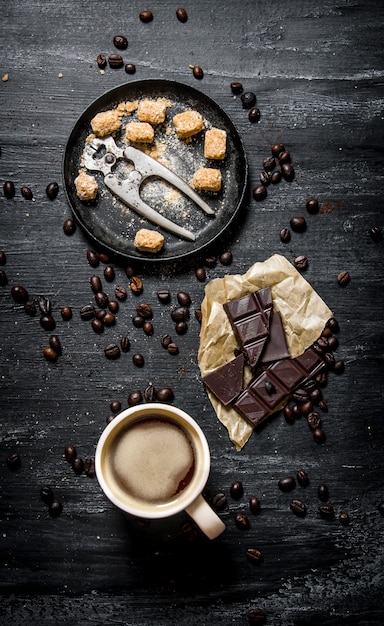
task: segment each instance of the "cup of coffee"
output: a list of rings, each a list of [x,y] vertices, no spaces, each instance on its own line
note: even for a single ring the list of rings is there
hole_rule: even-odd
[[[147,519],[158,519],[168,517],[185,510],[209,538],[213,539],[223,532],[225,525],[208,504],[202,495],[210,470],[210,454],[208,444],[204,434],[198,424],[183,410],[163,403],[148,403],[124,410],[113,419],[104,430],[98,442],[95,457],[96,475],[100,485],[106,496],[122,511],[131,515]]]

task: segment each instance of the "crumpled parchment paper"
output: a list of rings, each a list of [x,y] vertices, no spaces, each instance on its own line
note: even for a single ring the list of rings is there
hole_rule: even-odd
[[[327,321],[334,315],[318,294],[285,257],[276,254],[265,261],[256,263],[243,275],[230,275],[210,281],[206,286],[204,299],[202,303],[202,318],[198,359],[201,375],[203,376],[234,358],[234,351],[238,346],[228,319],[223,307],[223,303],[265,287],[270,287],[272,292],[273,308],[280,312],[291,357],[297,357],[319,337]],[[207,388],[207,392],[219,420],[227,429],[231,440],[239,451],[245,445],[253,431],[253,427],[230,406],[224,407]],[[249,368],[245,368],[244,385],[248,382],[251,376]]]

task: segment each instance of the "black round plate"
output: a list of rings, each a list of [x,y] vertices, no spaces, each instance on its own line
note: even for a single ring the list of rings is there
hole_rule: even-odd
[[[171,81],[154,79],[127,83],[113,89],[100,96],[85,110],[76,123],[69,137],[64,154],[63,173],[67,197],[75,217],[91,240],[112,254],[131,260],[162,262],[181,259],[201,251],[219,238],[233,221],[242,204],[247,182],[247,161],[242,141],[234,125],[228,116],[211,98],[190,86]],[[187,182],[191,182],[194,171],[202,166],[220,168],[222,175],[222,190],[217,194],[202,193],[205,200],[215,211],[215,217],[208,216],[195,204],[172,187],[158,179],[152,179],[142,185],[141,196],[150,206],[194,233],[196,237],[195,242],[187,241],[171,234],[139,216],[111,194],[104,184],[102,173],[92,172],[100,186],[96,203],[82,202],[77,196],[74,181],[78,174],[86,139],[91,132],[90,122],[97,113],[114,108],[122,102],[144,99],[166,98],[169,102],[166,123],[155,127],[155,140],[159,159]],[[216,127],[227,131],[227,155],[223,161],[208,161],[204,157],[204,132],[187,141],[179,140],[173,128],[172,119],[174,115],[187,110],[198,110],[202,115],[207,127]],[[136,233],[141,228],[158,229],[165,237],[164,247],[158,254],[142,253],[136,249],[133,242]],[[126,122],[137,119],[135,113],[122,120],[122,129]],[[118,136],[115,143],[119,144]]]

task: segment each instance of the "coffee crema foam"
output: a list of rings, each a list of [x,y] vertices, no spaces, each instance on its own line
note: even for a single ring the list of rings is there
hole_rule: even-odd
[[[188,485],[193,476],[195,461],[192,445],[188,437],[179,426],[165,419],[148,418],[135,423],[122,431],[112,444],[110,456],[112,473],[119,485],[129,496],[146,503],[163,504],[171,499]]]

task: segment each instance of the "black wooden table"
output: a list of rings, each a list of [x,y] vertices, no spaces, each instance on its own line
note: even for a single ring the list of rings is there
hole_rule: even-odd
[[[189,19],[183,24],[175,16],[176,4],[165,1],[149,7],[139,2],[24,1],[1,2],[0,181],[15,183],[16,196],[9,200],[0,192],[0,248],[6,255],[0,290],[1,478],[0,490],[1,620],[3,624],[247,624],[249,611],[260,608],[271,625],[383,624],[383,516],[377,508],[383,500],[383,241],[368,232],[382,227],[383,153],[383,5],[382,1],[322,0],[271,2],[196,0],[186,7]],[[102,93],[132,80],[171,79],[199,89],[218,103],[232,118],[244,143],[249,165],[249,185],[241,218],[209,253],[233,252],[233,264],[206,267],[206,281],[196,280],[195,269],[204,264],[205,256],[158,270],[136,266],[145,287],[141,298],[153,306],[155,334],[147,337],[131,323],[138,299],[130,290],[124,262],[111,258],[116,275],[113,282],[104,281],[105,262],[94,268],[88,263],[87,250],[99,251],[78,227],[70,237],[62,229],[71,212],[63,189],[62,163],[67,137],[83,110]],[[198,369],[199,324],[195,317],[209,279],[243,272],[277,252],[292,262],[300,254],[309,258],[305,277],[333,311],[340,326],[338,356],[346,362],[344,374],[330,377],[324,394],[329,410],[321,415],[327,441],[317,445],[303,417],[289,425],[280,412],[237,452],[209,402]],[[174,403],[193,415],[205,432],[211,448],[212,468],[207,488],[208,498],[223,490],[229,502],[220,514],[228,529],[214,542],[186,531],[187,515],[147,526],[124,518],[102,495],[96,478],[76,474],[63,456],[65,445],[75,445],[80,458],[91,457],[115,400],[125,408],[130,391],[148,386],[173,388]],[[93,299],[88,278],[97,273],[110,297],[116,284],[126,286],[129,296],[120,305],[116,325],[98,336],[78,312]],[[264,160],[275,142],[282,142],[291,153],[296,178],[269,187],[267,198],[257,203],[252,197]],[[159,335],[174,331],[168,314],[179,290],[188,291],[193,301],[188,333],[178,337],[179,355],[170,355],[160,346]],[[57,327],[53,332],[42,329],[38,314],[29,317],[10,295],[13,285],[24,285],[31,299],[49,298]],[[117,33],[129,37],[123,62],[136,64],[135,75],[108,66],[101,73],[95,57],[117,53],[112,40]],[[236,80],[256,95],[261,120],[253,124],[229,85]],[[309,473],[310,485],[288,494],[280,492],[276,481],[303,468]],[[103,357],[104,345],[124,335],[131,337],[132,350],[113,362]],[[336,515],[332,522],[320,518],[317,487],[326,483]],[[296,214],[306,216],[307,230],[282,243],[278,234]],[[64,507],[60,515],[52,518],[39,493],[47,485]],[[52,332],[61,338],[62,353],[55,364],[41,354]],[[292,496],[304,500],[309,512],[300,520],[288,510]],[[244,555],[250,546],[262,551],[263,563],[254,566]],[[251,528],[241,531],[233,521],[237,512],[248,513]],[[229,487],[237,479],[243,483],[244,495],[237,501],[229,496]],[[161,306],[156,295],[158,288],[170,288],[173,303]],[[248,498],[255,495],[261,499],[260,515],[249,514]],[[60,183],[57,199],[49,200],[44,190],[53,181]],[[321,209],[313,216],[305,210],[308,198],[317,198]],[[145,366],[137,369],[130,360],[134,349],[145,356]],[[64,322],[59,311],[65,305],[73,308],[73,319]],[[6,459],[17,452],[21,466],[10,470]],[[138,18],[143,9],[152,9],[153,21],[145,23]],[[350,274],[349,284],[340,287],[336,278],[342,271]],[[196,80],[190,66],[202,66],[205,77]],[[350,515],[349,526],[339,523],[340,512]],[[33,201],[22,196],[22,186],[31,188]]]

